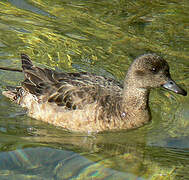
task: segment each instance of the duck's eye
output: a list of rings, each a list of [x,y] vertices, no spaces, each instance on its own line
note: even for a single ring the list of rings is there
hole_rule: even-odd
[[[154,67],[151,69],[151,72],[155,74],[158,72],[158,69]]]

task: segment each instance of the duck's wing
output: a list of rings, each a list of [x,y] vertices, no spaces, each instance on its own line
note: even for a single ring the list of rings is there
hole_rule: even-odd
[[[86,105],[94,102],[100,99],[102,96],[111,94],[112,92],[117,94],[121,93],[122,87],[118,82],[113,79],[107,78],[84,72],[76,73],[59,73],[53,70],[46,68],[42,68],[34,66],[28,56],[24,54],[21,55],[22,62],[22,66],[25,77],[25,79],[22,83],[23,88],[33,94],[38,98],[44,102],[55,103],[59,106],[64,106],[69,109],[79,109]]]

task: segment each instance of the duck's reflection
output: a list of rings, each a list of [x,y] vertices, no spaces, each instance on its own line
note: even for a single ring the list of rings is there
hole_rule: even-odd
[[[40,176],[44,178],[55,177],[58,179],[74,178],[78,179],[87,178],[95,178],[104,179],[108,177],[114,178],[117,177],[121,177],[118,179],[125,179],[127,178],[132,179],[137,177],[142,179],[149,178],[153,176],[173,177],[178,176],[183,173],[188,176],[185,171],[189,166],[188,159],[188,153],[187,149],[183,150],[174,148],[168,148],[146,145],[145,140],[145,135],[143,134],[131,132],[110,133],[100,134],[93,136],[89,136],[59,131],[57,128],[55,135],[53,131],[44,130],[35,132],[35,136],[23,138],[27,141],[27,145],[13,151],[5,152],[0,153],[0,164],[1,174],[6,172],[11,173],[16,173],[24,175]],[[28,141],[31,141],[31,147],[28,142]]]

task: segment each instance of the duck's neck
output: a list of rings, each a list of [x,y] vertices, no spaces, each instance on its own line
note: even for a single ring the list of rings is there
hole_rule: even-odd
[[[135,109],[139,109],[144,107],[148,107],[149,91],[148,89],[131,87],[132,86],[128,86],[124,88],[123,93],[123,105],[125,104],[130,107]],[[128,87],[130,88],[127,88]]]
[[[124,87],[122,95],[122,105],[123,109],[125,107],[129,109],[130,112],[130,109],[138,112],[138,110],[148,110],[148,104],[149,94],[150,90],[147,88],[142,88],[142,84],[138,80],[137,82],[135,74],[133,74],[132,65],[129,69],[124,82]]]
[[[138,127],[143,124],[149,121],[150,119],[150,112],[148,103],[149,95],[149,90],[147,89],[142,88],[138,88],[127,85],[125,85],[123,92],[122,103],[122,107],[123,113],[124,111],[126,115],[130,116],[131,121],[134,121],[130,123],[134,125],[136,124],[136,127]]]

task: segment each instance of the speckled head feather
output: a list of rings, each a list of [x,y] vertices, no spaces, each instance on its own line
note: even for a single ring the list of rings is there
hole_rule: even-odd
[[[126,78],[126,84],[129,84],[134,82],[135,87],[142,88],[148,88],[159,87],[164,84],[167,80],[169,77],[170,79],[169,68],[168,63],[162,58],[161,57],[154,54],[145,54],[136,59],[132,64],[129,69]]]
[[[112,79],[85,72],[75,73],[59,73],[50,69],[45,68],[41,68],[34,66],[28,56],[24,54],[21,55],[22,63],[22,69],[25,79],[19,87],[9,89],[3,92],[3,94],[22,106],[27,108],[29,116],[64,128],[68,130],[82,132],[97,132],[109,130],[131,129],[139,127],[150,121],[150,113],[148,105],[149,93],[151,88],[163,86],[163,87],[179,94],[186,95],[186,91],[180,88],[171,78],[169,71],[169,67],[166,61],[162,58],[154,54],[148,54],[138,57],[131,65],[125,78],[124,87],[118,82]],[[6,68],[1,68],[5,70]]]

